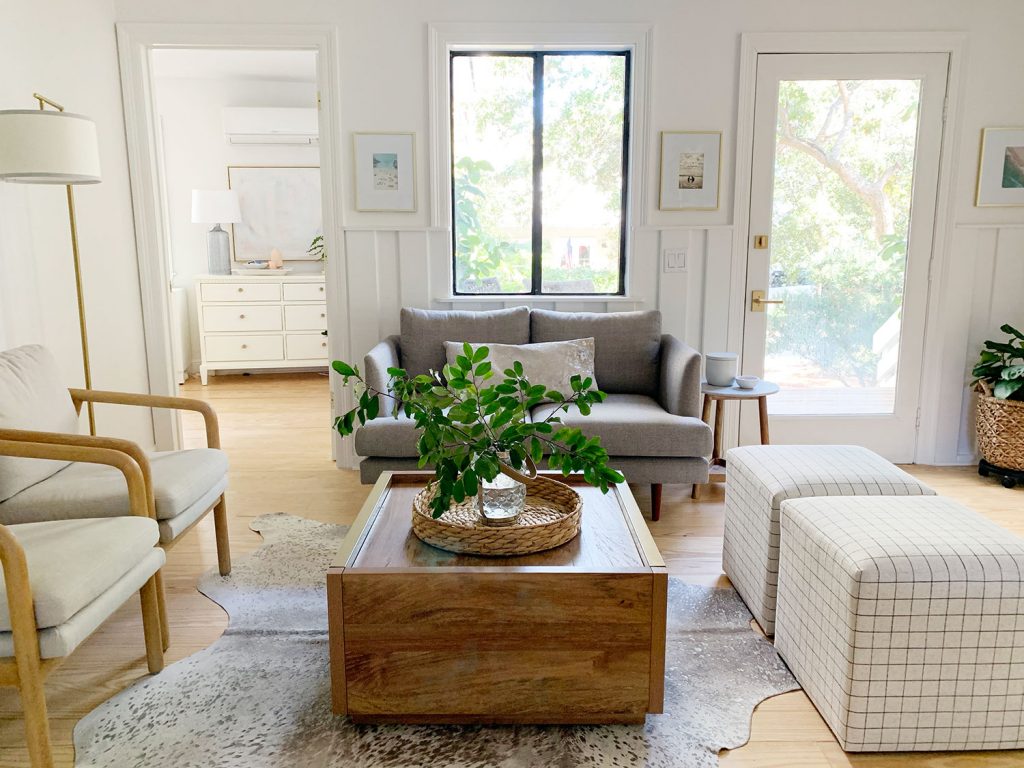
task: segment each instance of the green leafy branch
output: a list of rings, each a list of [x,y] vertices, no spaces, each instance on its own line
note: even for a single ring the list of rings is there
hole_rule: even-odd
[[[974,377],[973,385],[981,384],[998,399],[1017,400],[1024,400],[1024,334],[1009,324],[1005,324],[999,329],[1010,336],[1007,342],[985,341],[979,360],[971,370]]]
[[[580,429],[563,425],[560,415],[575,407],[583,416],[589,415],[594,404],[604,401],[606,394],[594,388],[592,379],[573,376],[570,381],[572,392],[567,394],[530,382],[518,360],[499,377],[492,368],[486,345],[474,349],[467,343],[453,365],[446,365],[441,372],[411,376],[404,369],[388,368],[387,392],[378,390],[366,384],[357,367],[338,360],[331,365],[347,386],[355,382],[359,393],[356,407],[335,419],[335,427],[343,437],[379,415],[383,398],[391,399],[393,416],[403,413],[414,420],[420,433],[417,443],[419,466],[433,465],[436,478],[436,492],[430,504],[434,518],[439,517],[452,505],[475,495],[482,481],[491,481],[502,471],[498,455],[508,453],[508,465],[517,471],[548,456],[548,466],[567,475],[580,471],[587,482],[607,493],[610,484],[623,482],[623,475],[608,466],[609,457],[598,437],[586,437]],[[548,400],[555,405],[544,419],[532,422],[528,416],[533,408]]]

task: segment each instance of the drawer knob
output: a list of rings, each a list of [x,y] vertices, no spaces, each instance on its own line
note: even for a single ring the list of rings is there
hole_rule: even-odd
[[[240,314],[239,317],[241,319],[245,319],[246,315],[244,314]]]
[[[324,292],[325,289],[324,286],[320,286],[319,289],[320,292]]]
[[[236,290],[240,293],[244,292],[244,288],[242,287],[240,287]]]
[[[247,349],[248,347],[248,345],[246,344],[242,344],[241,347],[243,349]]]
[[[326,316],[326,314],[325,313],[321,313],[320,316],[321,318],[325,318]]]
[[[326,348],[327,344],[326,342],[322,342],[321,346]]]

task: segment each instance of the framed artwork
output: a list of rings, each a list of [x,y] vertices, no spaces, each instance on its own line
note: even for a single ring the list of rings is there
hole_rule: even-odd
[[[1017,206],[1024,205],[1024,127],[1017,128],[984,128],[982,134],[976,194],[976,206]]]
[[[719,208],[719,187],[722,132],[673,131],[661,133],[661,161],[659,210],[713,210]]]
[[[306,252],[314,238],[322,232],[321,188],[319,166],[228,166],[228,187],[238,193],[242,222],[232,225],[233,257],[235,261],[268,260],[274,248],[281,253],[283,260],[317,260]]]
[[[415,147],[415,133],[354,133],[355,197],[356,209],[360,211],[378,211],[411,212],[416,210]]]

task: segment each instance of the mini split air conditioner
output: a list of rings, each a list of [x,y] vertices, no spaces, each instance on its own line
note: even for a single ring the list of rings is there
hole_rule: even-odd
[[[231,144],[281,144],[318,145],[318,133],[317,110],[313,108],[269,108],[231,107],[223,109],[223,121],[226,140]]]

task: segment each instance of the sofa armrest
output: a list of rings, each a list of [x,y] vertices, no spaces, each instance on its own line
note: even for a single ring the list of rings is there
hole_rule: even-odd
[[[364,359],[364,372],[365,380],[368,386],[382,392],[390,392],[387,386],[389,379],[388,368],[400,368],[400,337],[395,334],[386,338],[380,342],[368,352]],[[394,406],[394,401],[387,398],[380,398],[380,414],[389,414]]]
[[[663,408],[674,415],[700,418],[701,366],[701,355],[694,349],[669,334],[664,334],[661,339],[661,360],[659,400]]]

